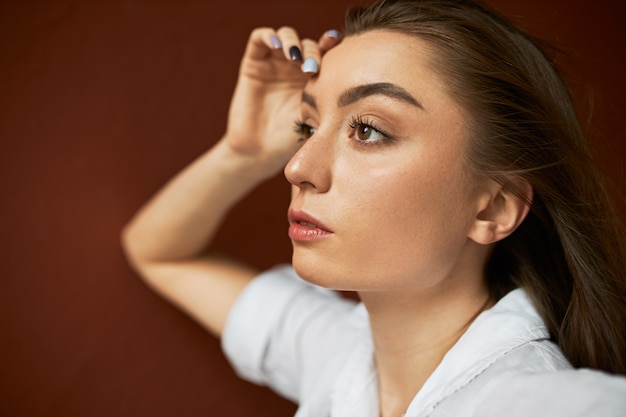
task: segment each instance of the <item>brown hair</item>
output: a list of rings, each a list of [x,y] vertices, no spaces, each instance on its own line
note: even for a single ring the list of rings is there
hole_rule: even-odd
[[[570,362],[577,367],[590,367],[617,373],[626,373],[626,254],[623,228],[611,205],[596,165],[593,161],[567,89],[554,65],[530,37],[486,7],[469,0],[383,0],[369,7],[349,11],[346,20],[346,37],[377,28],[411,34],[429,42],[439,54],[437,69],[447,82],[450,90],[472,117],[471,142],[464,156],[477,174],[492,178],[528,200],[515,186],[520,178],[532,185],[534,192],[530,213],[516,232],[496,245],[487,268],[487,278],[494,297],[499,298],[515,287],[523,287],[535,304],[551,333]]]

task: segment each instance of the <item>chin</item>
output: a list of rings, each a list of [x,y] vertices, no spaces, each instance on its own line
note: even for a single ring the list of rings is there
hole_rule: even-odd
[[[362,290],[360,283],[351,281],[356,277],[360,277],[360,274],[346,272],[345,269],[327,262],[321,262],[310,259],[305,259],[294,255],[292,259],[292,265],[297,275],[305,281],[321,287],[337,291],[348,291],[350,292]]]
[[[313,262],[303,260],[301,256],[297,256],[294,250],[292,258],[292,265],[297,275],[304,280],[315,285],[326,286],[322,284],[323,279],[320,279],[320,271],[324,269],[319,265]]]
[[[337,290],[340,290],[341,284],[340,276],[334,271],[335,269],[328,263],[310,256],[304,256],[295,249],[292,258],[292,265],[297,275],[304,280],[312,284],[326,288]]]

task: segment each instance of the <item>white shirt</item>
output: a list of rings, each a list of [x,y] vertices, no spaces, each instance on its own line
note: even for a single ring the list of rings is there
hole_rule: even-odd
[[[363,305],[340,297],[334,292],[311,285],[297,277],[291,267],[283,266],[262,274],[246,288],[235,304],[229,316],[222,340],[223,349],[240,376],[255,383],[269,386],[280,394],[298,403],[297,417],[379,417],[377,375],[373,360],[373,348],[367,313]],[[503,297],[495,306],[481,314],[448,353],[414,398],[406,412],[405,417],[446,416],[478,417],[595,416],[611,417],[626,416],[626,379],[606,375],[599,372],[573,370],[557,346],[550,341],[546,327],[523,290],[517,289]],[[575,414],[586,409],[587,414]]]

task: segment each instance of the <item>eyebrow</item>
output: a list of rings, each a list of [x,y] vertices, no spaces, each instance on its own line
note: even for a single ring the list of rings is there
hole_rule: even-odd
[[[424,108],[413,96],[400,86],[391,83],[383,82],[375,83],[361,85],[348,89],[341,94],[338,100],[338,107],[344,107],[370,96],[377,95],[381,95],[406,102],[423,110]]]
[[[342,93],[338,98],[337,103],[339,107],[344,107],[370,96],[377,95],[381,95],[406,102],[423,110],[424,108],[414,97],[403,88],[392,83],[382,82],[374,83],[360,85],[350,88]],[[316,109],[317,105],[314,97],[306,92],[302,92],[302,102],[307,104]]]
[[[306,92],[304,91],[303,90],[301,100],[302,102],[307,104],[312,107],[312,108],[317,109],[317,105],[314,97]]]

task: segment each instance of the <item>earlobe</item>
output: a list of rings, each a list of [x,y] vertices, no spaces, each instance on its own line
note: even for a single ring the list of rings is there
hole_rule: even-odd
[[[533,194],[532,186],[525,180],[520,179],[511,183],[516,192],[511,188],[493,181],[489,190],[479,201],[478,210],[468,237],[477,243],[487,245],[501,240],[512,234],[523,221],[529,212]]]

